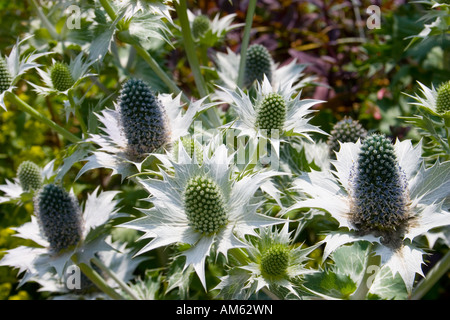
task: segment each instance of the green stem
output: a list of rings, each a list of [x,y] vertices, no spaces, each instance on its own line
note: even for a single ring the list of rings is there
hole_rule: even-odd
[[[109,1],[110,0],[100,0],[100,2],[102,6],[105,10],[109,16],[113,21],[117,18],[117,16],[114,9],[111,5]]]
[[[373,247],[370,243],[368,251],[368,257],[366,262],[365,271],[363,277],[360,282],[358,287],[355,291],[350,297],[351,300],[365,300],[366,297],[370,289],[371,285],[369,282],[369,277],[373,276],[373,273],[378,271],[381,261],[381,257],[374,254]],[[375,270],[369,270],[369,267],[375,267]]]
[[[246,52],[248,47],[250,36],[251,27],[252,27],[253,18],[256,6],[256,0],[249,0],[249,2],[244,30],[243,38],[241,44],[241,50],[240,57],[239,70],[237,82],[237,85],[240,89],[243,85],[246,57]]]
[[[72,90],[69,90],[68,95],[68,99],[71,106],[75,113],[75,115],[79,123],[81,128],[84,135],[87,135],[87,127],[85,122],[80,112],[80,107],[78,106],[77,105],[73,96],[73,94]]]
[[[136,300],[140,300],[130,288],[120,279],[119,279],[117,275],[106,266],[105,266],[101,260],[95,257],[90,260],[96,265],[104,272],[114,280],[132,299]]]
[[[13,93],[9,92],[7,96],[10,100],[14,103],[23,111],[29,113],[33,117],[47,125],[68,140],[74,143],[78,143],[82,140],[51,120],[44,116]]]
[[[129,33],[128,31],[121,31],[116,34],[118,39],[133,46],[136,51],[146,62],[150,67],[163,82],[168,86],[170,90],[176,94],[182,93],[182,98],[184,102],[189,102],[189,99],[174,82],[173,80],[168,77],[168,76],[155,60],[151,56]]]
[[[72,258],[73,261],[88,278],[102,291],[110,297],[115,300],[124,300],[126,299],[119,294],[105,282],[105,280],[94,270],[91,267],[84,263],[79,263],[76,258],[75,254]]]
[[[410,298],[412,300],[418,300],[422,298],[438,281],[450,268],[450,249],[445,255],[427,274],[425,278],[421,280],[414,290]]]
[[[51,23],[43,12],[41,8],[36,2],[35,0],[31,0],[30,2],[31,4],[37,12],[38,15],[45,27],[49,32],[53,39],[57,40],[59,39],[59,35],[56,30],[52,23]]]
[[[175,8],[180,22],[183,39],[184,46],[189,64],[191,68],[194,78],[200,97],[204,97],[208,96],[208,90],[203,75],[202,75],[198,57],[196,51],[196,47],[192,35],[189,21],[187,13],[187,5],[185,0],[179,0],[177,4],[175,1]],[[221,126],[222,123],[219,116],[217,108],[209,108],[206,112],[210,120],[215,127]]]

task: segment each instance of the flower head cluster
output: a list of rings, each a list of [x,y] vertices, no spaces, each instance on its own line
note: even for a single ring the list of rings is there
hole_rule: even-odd
[[[359,139],[363,139],[367,134],[367,132],[358,121],[353,119],[349,117],[345,117],[334,125],[330,135],[327,142],[329,147],[330,153],[330,157],[335,159],[335,152],[338,152],[340,148],[340,143],[351,142],[355,142]]]
[[[247,87],[251,86],[255,81],[262,82],[265,75],[269,81],[272,82],[272,73],[273,61],[271,56],[268,50],[263,46],[259,44],[254,44],[247,49],[244,73],[244,85]]]
[[[17,172],[17,176],[19,180],[20,184],[25,192],[32,190],[37,190],[41,188],[43,181],[41,170],[34,162],[28,161],[23,161],[19,166]]]
[[[288,210],[306,207],[322,209],[330,213],[343,229],[326,237],[325,242],[324,259],[332,252],[341,245],[361,240],[373,242],[375,254],[381,256],[381,265],[391,270],[393,275],[400,274],[410,293],[416,273],[422,274],[421,268],[423,251],[413,245],[412,240],[416,237],[427,233],[429,229],[450,224],[450,215],[442,207],[450,183],[448,172],[449,162],[437,163],[430,168],[426,168],[421,157],[421,143],[414,148],[409,140],[393,143],[383,135],[375,134],[355,143],[343,143],[335,161],[331,161],[336,170],[315,171],[305,174],[295,181],[295,188],[310,196],[300,201]],[[431,183],[434,186],[432,190],[428,189]]]
[[[437,90],[436,105],[436,112],[440,114],[442,114],[450,111],[450,81],[441,84]]]

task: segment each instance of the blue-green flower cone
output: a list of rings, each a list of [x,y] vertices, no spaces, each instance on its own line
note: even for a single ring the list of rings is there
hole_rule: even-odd
[[[70,70],[67,64],[59,62],[55,62],[50,71],[51,80],[52,80],[53,87],[59,91],[65,91],[72,87],[73,86],[75,82],[73,78],[72,77]]]
[[[42,178],[41,169],[34,163],[30,161],[23,161],[19,166],[17,172],[17,176],[22,187],[24,191],[28,192],[32,190],[39,190],[42,185],[43,180]]]
[[[255,81],[262,82],[265,75],[270,82],[272,81],[272,69],[273,61],[271,56],[267,49],[264,46],[257,44],[250,46],[247,50],[246,55],[246,59],[244,73],[244,86],[248,87],[252,85]]]
[[[3,57],[0,57],[0,94],[7,90],[11,85],[12,81],[12,78],[9,72],[7,67],[6,62]]]
[[[450,81],[448,81],[440,85],[437,91],[436,104],[436,112],[442,114],[450,111]]]
[[[70,248],[78,244],[82,238],[82,219],[80,209],[77,200],[61,187],[53,184],[48,184],[43,187],[35,198],[35,212],[41,229],[49,243],[51,250],[57,253]]]
[[[352,142],[353,143],[357,142],[358,139],[363,139],[367,136],[367,132],[358,121],[353,119],[349,117],[345,117],[345,118],[339,121],[334,125],[328,140],[327,143],[329,147],[330,152],[330,156],[335,160],[335,152],[338,152],[340,149],[340,143]]]

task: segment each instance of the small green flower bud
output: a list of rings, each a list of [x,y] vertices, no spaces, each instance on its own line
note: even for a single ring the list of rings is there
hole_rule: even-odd
[[[199,15],[194,18],[192,26],[192,31],[194,38],[198,38],[197,39],[201,37],[209,30],[210,26],[210,22],[209,18],[205,15]]]
[[[450,111],[450,81],[441,84],[438,89],[437,91],[436,106],[436,112],[440,114],[446,113],[446,112]]]
[[[289,264],[289,256],[290,250],[286,245],[280,244],[274,244],[262,254],[261,261],[261,271],[267,275],[274,277],[278,277],[283,276],[286,272],[287,268]]]
[[[189,180],[185,189],[184,196],[185,211],[190,222],[195,231],[208,235],[216,233],[227,224],[227,214],[225,206],[225,200],[219,185],[209,177],[201,176],[196,176]]]
[[[30,161],[23,161],[19,166],[17,172],[17,176],[19,180],[20,184],[25,192],[28,192],[32,190],[39,190],[42,185],[42,178],[41,169],[34,163]]]
[[[282,131],[286,118],[287,108],[286,103],[283,97],[276,93],[271,93],[265,96],[261,104],[257,109],[256,126],[260,129],[268,130],[269,132],[276,129]]]
[[[69,67],[66,63],[56,62],[55,62],[50,71],[50,76],[52,81],[53,87],[59,91],[65,91],[72,87],[73,86],[75,82],[73,78],[72,77]]]
[[[51,250],[57,253],[76,245],[82,240],[82,219],[80,209],[77,200],[62,188],[53,184],[48,184],[43,187],[35,199],[35,209],[37,218],[42,231],[49,243]]]
[[[12,78],[9,72],[5,61],[4,58],[0,57],[0,94],[7,90],[11,85],[12,81]]]
[[[345,117],[334,125],[328,140],[328,144],[330,152],[330,156],[335,159],[335,152],[338,152],[340,148],[339,142],[343,143],[350,142],[355,143],[359,139],[363,139],[367,136],[367,132],[358,121],[353,119],[349,117]]]
[[[251,46],[247,49],[246,56],[246,60],[244,74],[244,85],[248,87],[252,85],[254,81],[262,82],[265,74],[269,81],[272,81],[272,71],[273,61],[271,56],[267,49],[264,46],[257,44]]]

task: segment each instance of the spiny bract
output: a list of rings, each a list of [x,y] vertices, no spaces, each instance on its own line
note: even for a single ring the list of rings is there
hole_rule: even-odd
[[[257,44],[250,46],[247,50],[246,55],[246,59],[244,73],[244,85],[248,87],[252,85],[254,81],[262,82],[265,74],[270,83],[272,80],[272,71],[273,61],[271,56],[267,49],[264,46]]]
[[[210,27],[210,21],[208,17],[204,15],[199,15],[194,18],[192,25],[192,31],[194,38],[199,38],[205,34],[208,30]]]
[[[17,172],[17,176],[19,180],[20,184],[24,191],[38,190],[42,185],[42,178],[41,169],[34,163],[30,161],[23,161],[19,166]]]
[[[407,179],[399,166],[393,145],[389,139],[383,135],[377,134],[368,136],[363,142],[357,161],[357,165],[355,169],[352,173],[351,182],[353,190],[352,199],[352,220],[357,229],[364,233],[372,233],[383,236],[385,242],[394,241],[399,239],[402,231],[406,226],[409,214],[409,201]]]
[[[221,190],[217,183],[208,177],[202,176],[195,176],[189,180],[185,189],[184,196],[185,211],[189,221],[195,231],[208,235],[216,233],[227,223],[227,212],[225,206],[225,200]]]
[[[285,122],[287,109],[286,103],[283,97],[276,93],[271,93],[265,96],[261,104],[258,108],[257,112],[256,125],[259,129],[268,130],[278,130],[282,131]]]
[[[65,91],[69,89],[73,86],[75,82],[73,78],[72,77],[70,70],[67,64],[65,63],[59,62],[55,62],[51,68],[50,72],[50,76],[52,81],[53,87],[59,91]]]
[[[39,224],[42,231],[49,243],[50,249],[57,253],[76,245],[81,241],[82,235],[82,219],[80,209],[77,200],[61,187],[53,184],[46,184],[35,198],[35,209]]]
[[[446,113],[446,112],[450,111],[450,81],[448,81],[440,85],[437,91],[436,104],[436,112],[440,114]]]
[[[3,57],[0,57],[0,94],[7,90],[11,85],[12,81],[12,78],[9,72],[7,67],[6,62]]]
[[[261,271],[266,274],[270,276],[277,277],[281,276],[285,274],[289,263],[289,256],[290,250],[286,245],[280,244],[274,244],[262,254],[261,261]]]
[[[156,151],[170,141],[170,135],[164,108],[161,103],[146,84],[142,80],[134,79],[130,79],[124,84],[119,97],[120,120],[128,145],[127,152],[131,160],[142,161],[148,154]]]
[[[345,118],[339,121],[334,125],[328,140],[327,143],[329,147],[330,155],[333,158],[335,158],[335,152],[338,152],[340,148],[339,142],[343,143],[350,142],[355,143],[358,139],[362,139],[366,137],[367,132],[358,121],[353,119],[349,117],[343,117]]]

